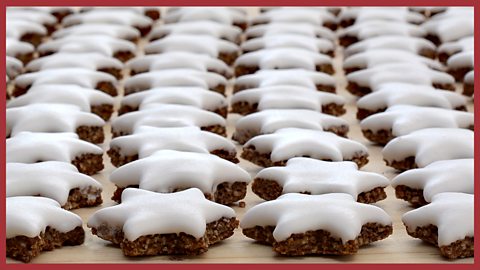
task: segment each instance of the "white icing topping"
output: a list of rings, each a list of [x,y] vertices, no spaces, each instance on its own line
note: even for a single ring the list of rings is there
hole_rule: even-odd
[[[14,38],[15,39],[20,40],[24,35],[29,34],[47,35],[47,31],[45,27],[42,25],[38,23],[30,21],[19,19],[8,19],[10,20],[6,20],[6,37]]]
[[[315,159],[326,159],[334,161],[341,161],[350,159],[357,155],[368,155],[368,151],[366,147],[360,143],[336,135],[330,132],[293,128],[286,128],[278,130],[272,134],[261,135],[253,138],[244,145],[244,149],[253,146],[260,153],[271,153],[270,158],[273,162],[287,160],[294,157],[303,156],[308,156]]]
[[[175,35],[169,35],[164,38],[154,41],[146,45],[144,49],[146,54],[154,54],[170,52],[181,51],[208,55],[212,57],[218,57],[222,53],[230,54],[239,52],[239,47],[235,44],[231,42],[206,35],[192,34],[177,34]]]
[[[221,38],[235,43],[239,42],[242,31],[240,28],[231,25],[227,25],[213,21],[190,21],[192,22],[187,22],[168,24],[162,25],[153,29],[150,35],[150,39],[157,39],[166,35],[179,34],[205,35],[217,38]]]
[[[248,28],[245,33],[247,38],[252,38],[256,37],[276,35],[283,34],[289,34],[306,36],[310,37],[325,38],[331,40],[335,40],[335,35],[330,29],[320,26],[316,26],[311,24],[305,23],[286,23],[277,22],[266,24],[253,26]]]
[[[7,7],[6,18],[8,20],[24,20],[33,22],[44,25],[55,25],[57,22],[57,20],[53,15],[36,10],[32,10],[24,9],[13,7]]]
[[[418,227],[427,226],[431,224],[437,226],[438,230],[438,247],[447,246],[458,240],[463,240],[466,236],[474,238],[474,196],[469,194],[450,192],[445,192],[434,196],[431,203],[425,206],[408,212],[403,215],[402,220],[407,227],[407,231],[413,231]]]
[[[81,24],[72,26],[67,28],[63,28],[55,32],[52,36],[55,40],[56,39],[72,35],[76,36],[95,35],[104,35],[112,37],[130,40],[134,40],[140,37],[140,33],[137,29],[130,26],[101,23],[92,23],[90,24]]]
[[[90,6],[86,6],[88,7],[82,7],[80,8],[80,12],[87,12],[108,11],[112,12],[113,11],[119,11],[126,12],[124,11],[133,12],[137,14],[144,14],[148,11],[155,11],[160,12],[160,8],[159,7],[151,6],[94,6],[96,7]]]
[[[404,36],[408,36],[423,37],[426,33],[424,29],[419,26],[414,25],[402,22],[393,21],[375,20],[370,20],[368,21],[360,22],[346,28],[339,32],[341,36],[352,36],[356,37],[360,40],[362,40],[374,37],[390,35]]]
[[[7,239],[17,236],[24,236],[32,238],[39,236],[49,226],[60,232],[65,233],[74,229],[79,226],[82,226],[82,219],[77,215],[60,207],[59,203],[51,199],[42,197],[20,196],[18,197],[14,197],[6,198],[6,235]]]
[[[88,88],[84,88],[76,85],[64,84],[45,84],[31,87],[27,93],[14,99],[8,101],[7,108],[19,107],[31,104],[42,103],[58,103],[75,105],[85,112],[91,112],[91,106],[106,104],[113,106],[114,98],[98,90]]]
[[[261,69],[294,69],[296,68],[314,71],[316,70],[316,66],[326,64],[332,65],[332,60],[329,56],[315,52],[294,48],[273,48],[271,49],[264,49],[244,54],[237,58],[234,65],[237,66],[257,66]]]
[[[454,109],[462,106],[466,106],[466,98],[460,94],[450,91],[437,89],[430,86],[417,85],[405,83],[385,83],[376,91],[362,97],[357,102],[357,107],[373,111],[380,109],[402,104],[429,107],[436,107],[448,109]]]
[[[455,82],[454,78],[449,74],[431,69],[425,66],[411,63],[400,63],[398,64],[394,63],[392,64],[386,64],[379,66],[354,72],[347,75],[347,80],[350,82],[354,82],[361,86],[368,87],[373,91],[378,90],[381,86],[383,84],[391,82],[399,82],[410,83],[420,85],[426,85],[430,86],[435,83],[444,84],[454,84]]]
[[[340,193],[335,193],[319,195],[309,195],[292,193],[283,195],[276,200],[264,202],[249,209],[241,221],[240,225],[242,229],[251,228],[258,226],[275,226],[273,233],[273,237],[277,242],[284,241],[293,234],[302,233],[309,231],[324,230],[330,232],[332,237],[339,238],[345,243],[359,236],[363,225],[367,223],[376,223],[386,226],[391,225],[392,222],[390,216],[380,207],[356,202],[351,195]]]
[[[213,89],[217,86],[227,84],[227,80],[222,76],[216,73],[210,72],[205,72],[189,69],[167,69],[163,70],[157,70],[145,73],[138,74],[125,80],[125,88],[127,91],[131,89],[143,90],[163,86],[197,86],[206,89]]]
[[[140,189],[163,193],[170,193],[179,188],[187,188],[194,187],[199,189],[204,193],[214,194],[219,184],[226,182],[230,183],[239,182],[244,182],[248,184],[251,180],[249,173],[237,165],[213,155],[201,153],[194,153],[165,150],[161,150],[148,157],[137,160],[123,166],[113,171],[109,180],[119,187],[125,187],[133,185],[138,185]]]
[[[62,13],[70,12],[74,12],[75,8],[74,7],[56,6],[28,6],[23,7],[14,7],[18,9],[30,10],[34,10],[44,12],[53,13],[57,12]]]
[[[465,75],[464,79],[464,83],[472,85],[474,84],[474,71],[472,71],[474,70],[470,71]]]
[[[226,206],[207,200],[199,189],[193,188],[187,190],[174,193],[163,194],[134,188],[128,188],[123,191],[122,196],[122,203],[118,205],[101,209],[93,214],[89,219],[87,225],[89,227],[97,227],[103,224],[107,224],[115,228],[122,228],[124,234],[126,239],[133,241],[142,236],[147,235],[177,233],[183,232],[193,236],[198,239],[205,235],[206,228],[206,224],[212,222],[219,220],[223,217],[230,218],[235,217],[234,210]]]
[[[436,46],[430,41],[426,39],[417,37],[401,36],[394,36],[387,35],[385,36],[372,37],[358,42],[352,45],[345,49],[345,56],[349,56],[358,53],[367,51],[373,49],[392,49],[405,51],[413,53],[420,53],[422,49],[436,50]]]
[[[474,159],[459,159],[457,160],[447,160],[434,162],[424,168],[411,170],[404,172],[397,176],[392,181],[392,185],[395,189],[398,186],[403,185],[415,189],[422,189],[424,198],[427,202],[431,202],[432,198],[437,194],[447,192],[458,192],[474,194]]]
[[[33,53],[35,49],[33,45],[29,43],[20,41],[16,39],[7,37],[6,40],[6,55],[13,57],[16,57],[23,54]]]
[[[288,85],[305,87],[307,88],[316,89],[316,85],[328,85],[335,86],[336,84],[335,79],[331,76],[324,73],[311,71],[300,69],[287,69],[283,70],[262,70],[258,71],[254,74],[245,75],[237,78],[235,81],[235,85],[247,85],[252,88],[256,87],[279,86],[284,86]]]
[[[303,109],[314,110],[320,112],[322,111],[322,105],[325,105],[333,103],[341,105],[345,104],[345,99],[341,96],[330,93],[318,91],[314,89],[296,86],[272,86],[268,87],[254,88],[235,93],[231,99],[231,105],[240,102],[247,102],[251,105],[258,104],[257,108],[258,110],[275,109]]]
[[[370,130],[374,132],[381,130],[391,130],[394,136],[400,136],[408,134],[414,131],[426,128],[468,128],[474,125],[474,115],[472,113],[440,108],[426,107],[422,107],[407,105],[396,105],[391,107],[384,112],[372,115],[361,121],[360,126],[363,130]]]
[[[282,48],[295,48],[307,50],[314,52],[318,52],[323,53],[334,51],[335,47],[334,43],[329,39],[298,35],[285,33],[285,34],[268,35],[261,37],[248,40],[244,42],[241,46],[242,50],[247,51],[256,51],[261,49]]]
[[[81,126],[96,127],[102,127],[105,125],[105,121],[95,114],[83,112],[76,106],[65,104],[46,104],[38,103],[25,106],[6,109],[6,133],[13,137],[23,131],[40,132],[76,132],[76,129]]]
[[[273,180],[283,187],[282,194],[309,192],[309,194],[316,195],[330,193],[345,193],[349,194],[356,199],[360,193],[370,191],[378,187],[385,187],[389,185],[389,180],[385,177],[379,174],[360,171],[354,162],[331,162],[299,157],[288,160],[286,167],[272,167],[261,170],[254,178]]]
[[[74,53],[63,52],[57,53],[30,61],[26,68],[29,71],[37,71],[46,69],[67,68],[83,68],[93,70],[95,71],[99,69],[107,68],[122,69],[123,65],[119,60],[99,53],[94,52],[86,53]]]
[[[230,153],[236,153],[235,145],[230,141],[224,137],[210,132],[200,130],[200,128],[195,126],[162,128],[146,126],[139,126],[134,129],[134,134],[114,138],[110,143],[110,148],[119,148],[120,153],[125,156],[132,156],[137,154],[140,159],[153,155],[157,151],[166,149],[186,152],[209,153],[215,150],[224,150]]]
[[[235,128],[235,136],[248,136],[248,134],[270,134],[282,128],[290,127],[317,130],[323,130],[335,127],[343,126],[348,127],[348,123],[344,120],[340,118],[320,113],[316,111],[288,109],[286,110],[266,110],[248,115],[239,119],[236,123]]]
[[[91,35],[82,35],[80,36],[72,35],[62,38],[48,41],[42,44],[38,48],[39,53],[54,52],[69,52],[73,53],[94,52],[100,53],[106,56],[114,56],[118,52],[128,52],[135,53],[136,49],[135,44],[129,41],[99,34]]]
[[[6,140],[6,162],[33,163],[40,161],[56,161],[71,162],[74,158],[83,154],[91,153],[99,155],[103,154],[103,150],[97,145],[78,139],[78,135],[74,133],[45,133],[21,132],[15,136]]]
[[[463,68],[469,68],[473,70],[474,66],[474,52],[472,49],[471,51],[467,51],[458,53],[452,56],[448,59],[447,64],[448,68],[454,70],[454,69]]]
[[[215,92],[206,90],[202,88],[190,87],[159,87],[136,93],[124,97],[121,102],[121,106],[129,106],[133,108],[139,108],[140,110],[157,107],[161,104],[172,104],[187,105],[211,111],[214,111],[218,109],[227,107],[227,102],[225,97]]]
[[[381,65],[395,63],[408,63],[421,65],[425,65],[433,69],[438,70],[442,70],[443,66],[438,62],[429,58],[423,57],[413,53],[405,51],[394,49],[370,49],[370,50],[363,52],[358,53],[346,58],[344,61],[343,66],[344,69],[349,68],[353,68],[357,67],[362,68],[370,68],[375,67]]]
[[[76,167],[69,163],[53,161],[47,162],[43,162],[31,164],[11,163],[6,164],[6,197],[23,196],[38,196],[45,197],[53,199],[63,206],[67,203],[70,191],[78,187],[81,191],[93,187],[102,190],[102,185],[93,178],[89,176],[79,173]]]
[[[322,25],[326,23],[336,24],[337,22],[336,17],[331,13],[324,9],[317,9],[294,7],[295,8],[288,7],[290,8],[275,9],[264,12],[253,18],[252,22],[253,24],[266,22],[271,23],[281,22],[286,23],[306,23],[314,25]]]
[[[456,53],[464,51],[470,51],[474,49],[474,37],[472,36],[468,36],[455,41],[444,43],[438,47],[438,53],[446,53],[450,55]]]
[[[112,130],[125,132],[131,134],[136,127],[143,125],[158,127],[177,127],[192,126],[203,127],[216,125],[225,126],[226,122],[224,118],[215,113],[189,106],[167,104],[163,104],[155,108],[151,108],[140,111],[131,112],[120,116],[112,121]]]
[[[425,22],[422,26],[428,33],[434,35],[438,37],[442,43],[453,41],[457,40],[464,37],[471,36],[474,34],[474,19],[473,8],[468,8],[463,10],[457,9],[450,9],[446,12],[432,17],[429,21]]]
[[[415,131],[407,135],[398,137],[390,141],[384,148],[382,152],[384,159],[388,161],[401,161],[408,157],[415,156],[415,162],[418,167],[422,168],[433,162],[441,160],[472,158],[474,157],[474,135],[473,131],[465,129],[447,128],[428,128]]]
[[[128,62],[126,66],[135,71],[149,71],[169,69],[186,68],[205,72],[209,71],[221,74],[229,78],[232,76],[232,72],[228,65],[227,65],[222,61],[216,58],[206,55],[179,51],[177,52],[172,52],[160,54],[156,54],[148,55],[133,59]]]
[[[169,8],[164,20],[166,24],[178,22],[201,21],[207,20],[229,25],[236,23],[239,24],[246,23],[246,14],[241,10],[237,8],[223,7],[179,7],[177,8]]]
[[[13,57],[9,56],[6,56],[6,73],[9,78],[12,79],[14,78],[22,72],[23,68],[23,63],[17,59]]]
[[[99,82],[109,82],[116,85],[116,79],[111,75],[103,72],[99,72],[81,68],[60,68],[56,69],[48,69],[20,75],[16,78],[15,83],[16,86],[23,87],[34,86],[48,84],[72,84],[88,88],[95,88]]]
[[[72,14],[64,18],[62,22],[63,25],[68,27],[73,25],[80,24],[100,23],[124,25],[138,27],[147,27],[151,25],[152,21],[150,18],[138,13],[134,12],[131,10],[122,10],[94,9],[87,12]]]
[[[417,24],[421,23],[426,19],[423,15],[413,12],[409,11],[408,7],[352,7],[347,9],[343,9],[339,15],[340,20],[354,19],[356,23],[360,23],[365,21],[374,20],[394,21],[403,22],[408,22]]]

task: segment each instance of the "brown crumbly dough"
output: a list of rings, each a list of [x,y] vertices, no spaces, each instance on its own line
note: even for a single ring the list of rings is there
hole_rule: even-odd
[[[105,68],[101,68],[96,71],[103,72],[107,73],[113,76],[118,80],[119,80],[123,77],[121,69],[111,68],[113,67],[108,68],[109,67]]]
[[[424,38],[430,41],[436,45],[437,47],[442,44],[442,42],[438,36],[434,34],[429,34],[431,33],[427,34]]]
[[[400,171],[404,171],[418,168],[418,166],[415,161],[415,157],[414,156],[410,156],[400,161],[397,161],[395,160],[391,162],[385,160],[387,166],[393,167],[394,168]]]
[[[128,95],[140,92],[147,91],[152,87],[133,86],[130,87],[126,88],[125,87],[124,93],[125,91],[125,95]],[[208,89],[215,92],[216,92],[225,96],[226,85],[222,84],[220,84],[215,86],[211,89]]]
[[[262,167],[285,166],[288,160],[285,160],[273,162],[270,158],[271,153],[261,153],[257,152],[254,146],[247,146],[249,147],[244,147],[241,156],[242,158]],[[356,163],[359,169],[368,163],[368,155],[356,155],[349,159],[344,159],[344,161],[352,161]],[[301,156],[304,157],[310,157],[308,156]],[[326,161],[332,161],[328,160],[324,159]]]
[[[358,107],[358,108],[356,116],[358,120],[362,120],[366,118],[371,115],[386,111],[387,109],[386,107],[375,110],[371,110]],[[467,110],[466,106],[460,106],[455,108],[454,109],[454,110],[463,111],[467,111]]]
[[[395,194],[397,198],[402,199],[409,202],[412,206],[417,207],[423,206],[429,203],[424,199],[423,193],[423,189],[415,189],[404,185],[400,185],[395,188]]]
[[[252,138],[259,135],[263,135],[262,133],[256,132],[257,131],[246,129],[248,130],[242,130],[236,129],[235,133],[233,134],[232,139],[236,141],[241,144],[245,143]],[[328,128],[325,128],[324,131],[332,132],[333,133],[339,136],[343,137],[347,137],[347,134],[349,130],[349,127],[345,125],[342,125],[338,126],[332,126]]]
[[[143,37],[147,36],[149,32],[150,32],[152,28],[151,25],[147,25],[149,26],[143,26],[145,27],[139,26],[133,26],[138,30],[139,30],[140,33],[142,37]]]
[[[253,74],[260,70],[260,66],[250,66],[240,65],[235,67],[235,76],[237,77],[249,74]],[[316,65],[316,71],[332,75],[334,73],[334,69],[332,65],[330,64],[319,64],[321,65]]]
[[[81,140],[84,140],[95,144],[99,144],[103,143],[105,138],[103,128],[103,126],[79,126],[76,130],[76,132]]]
[[[437,54],[436,50],[428,48],[423,48],[419,50],[418,54],[421,56],[423,56],[432,59],[436,59],[437,55]]]
[[[95,187],[89,186],[91,187],[81,189],[77,188],[70,190],[67,203],[61,207],[67,210],[75,209],[83,207],[91,207],[99,205],[103,202],[101,195],[102,190]]]
[[[135,57],[135,54],[129,51],[118,51],[114,53],[113,57],[116,58],[122,62],[126,62],[131,59]]]
[[[26,42],[31,44],[35,47],[36,47],[42,43],[45,36],[40,34],[32,33],[27,33],[20,37],[20,41]]]
[[[114,84],[113,83],[104,81],[105,82],[98,82],[95,88],[99,90],[112,96],[116,96],[117,94],[117,90]],[[17,97],[27,93],[31,86],[31,85],[25,86],[27,87],[23,87],[16,85],[15,84],[12,94],[15,97]]]
[[[372,92],[371,88],[368,86],[361,86],[354,82],[349,81],[346,89],[353,95],[361,97],[366,95]],[[432,87],[442,89],[444,90],[455,91],[455,85],[451,84],[446,84],[432,83]]]
[[[214,194],[208,193],[204,193],[205,197],[209,200],[214,201],[218,203],[226,205],[230,205],[244,198],[245,198],[247,190],[247,183],[243,182],[236,182],[232,183],[228,182],[223,182],[218,185],[216,190]],[[116,202],[121,204],[121,196],[124,189],[129,188],[139,188],[139,185],[130,185],[126,187],[121,187],[117,186],[111,199]],[[191,187],[184,187],[180,188],[174,188],[172,192],[177,192],[185,190]]]
[[[439,61],[445,65],[446,65],[449,58],[453,55],[460,52],[460,50],[457,50],[451,53],[443,52],[442,52],[438,54],[438,57]]]
[[[147,9],[149,10],[145,10],[144,15],[150,18],[155,21],[156,20],[160,19],[160,11],[151,9]]]
[[[353,44],[358,42],[360,40],[357,37],[348,35],[343,35],[339,37],[339,44],[344,47],[348,47]]]
[[[316,87],[317,90],[322,92],[335,93],[336,93],[336,87],[333,85],[327,85],[317,84]],[[254,85],[240,84],[234,83],[233,93],[241,92],[240,91],[249,89],[258,87]]]
[[[218,59],[222,60],[224,62],[228,65],[231,66],[235,61],[238,57],[239,56],[239,52],[228,53],[224,52],[220,52],[218,56]]]
[[[51,12],[52,15],[57,18],[57,19],[59,23],[62,22],[63,18],[64,18],[69,15],[73,13],[72,11],[68,10],[64,10],[60,11],[55,11]]]
[[[138,107],[134,107],[127,105],[123,105],[119,108],[118,113],[119,116],[129,112],[138,111],[139,109]],[[225,118],[227,118],[228,111],[228,107],[226,106],[215,109],[214,111],[211,111]]]
[[[226,137],[226,128],[225,126],[215,125],[210,125],[212,126],[208,126],[200,127],[201,130],[210,132],[215,133],[224,137]],[[121,136],[130,135],[131,133],[119,130],[115,130],[114,131],[113,126],[111,131],[112,133],[112,137],[115,138]]]
[[[29,52],[31,53],[19,54],[15,55],[14,57],[21,61],[25,67],[30,61],[31,61],[35,58],[34,53],[35,52]]]
[[[92,175],[97,173],[102,170],[104,168],[102,155],[98,154],[83,154],[80,156],[78,156],[73,160],[70,162],[75,166],[76,166],[80,173],[83,173],[88,175]]]
[[[239,221],[234,218],[222,218],[216,221],[206,224],[206,231],[204,236],[198,239],[190,235],[183,233],[175,234],[177,233],[148,235],[142,236],[133,241],[126,239],[121,228],[116,228],[103,224],[96,228],[92,228],[92,233],[105,240],[110,241],[121,248],[125,256],[170,255],[198,255],[207,251],[210,246],[233,235],[234,229],[238,227]]]
[[[125,156],[121,154],[121,149],[116,147],[115,147],[108,149],[107,153],[110,158],[111,162],[115,167],[119,167],[136,160],[138,160],[138,154],[133,155],[129,156]],[[223,159],[230,161],[234,163],[238,163],[239,161],[236,157],[236,152],[229,152],[225,150],[221,149],[217,149],[212,151],[209,153],[217,156]]]
[[[474,238],[466,236],[464,239],[458,240],[446,246],[441,246],[439,247],[441,255],[449,259],[454,259],[470,257],[474,257]],[[416,228],[414,232],[410,232],[407,227],[407,233],[414,238],[418,238],[422,240],[432,244],[438,247],[438,230],[437,226],[431,224],[426,226]]]
[[[233,113],[237,113],[243,115],[247,115],[253,113],[258,112],[258,103],[250,104],[248,102],[243,101],[232,104],[231,111],[229,112]],[[343,104],[330,103],[328,104],[322,105],[322,113],[328,114],[331,115],[338,116],[342,115],[346,113],[346,111],[343,105]]]
[[[85,233],[82,227],[80,226],[66,233],[62,233],[48,226],[45,230],[45,232],[41,232],[39,236],[31,238],[24,236],[18,236],[6,239],[6,255],[11,258],[25,262],[29,262],[32,259],[37,256],[43,251],[50,251],[63,246],[81,245],[84,241]]]
[[[284,241],[278,242],[273,237],[274,226],[268,226],[264,227],[258,226],[251,228],[243,229],[243,234],[263,244],[272,245],[274,250],[282,255],[291,256],[301,256],[311,254],[321,254],[342,255],[355,254],[360,247],[386,238],[393,233],[393,228],[391,225],[385,226],[375,223],[367,223],[362,226],[360,234],[356,239],[347,241],[344,245],[341,239],[331,236],[330,232],[324,230],[308,231],[304,233],[293,234]]]
[[[91,112],[97,115],[103,119],[103,120],[108,121],[113,113],[113,105],[109,104],[99,104],[101,105],[97,105],[91,106]]]
[[[387,144],[390,140],[394,139],[395,137],[392,133],[392,129],[381,129],[375,132],[369,129],[365,130],[362,129],[362,132],[365,138],[372,142],[376,143],[377,144],[383,145]]]
[[[469,84],[464,82],[463,87],[463,92],[462,94],[466,96],[472,96],[474,93],[474,84]]]
[[[273,180],[266,179],[260,178],[255,178],[252,185],[252,191],[256,194],[261,198],[267,200],[274,200],[283,194],[283,188],[277,181]],[[386,194],[383,187],[377,187],[372,190],[360,193],[357,198],[357,202],[362,203],[373,203],[382,200],[386,198]],[[306,191],[299,193],[303,194],[311,194],[310,192]]]
[[[454,77],[457,82],[463,82],[464,77],[467,73],[471,71],[473,69],[470,67],[460,67],[462,68],[450,69],[449,68],[448,73]]]

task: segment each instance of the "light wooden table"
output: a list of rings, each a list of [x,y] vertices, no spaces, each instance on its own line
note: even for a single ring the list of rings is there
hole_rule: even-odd
[[[473,263],[473,258],[449,261],[440,255],[438,248],[408,236],[401,221],[401,216],[412,208],[405,202],[395,198],[393,187],[386,187],[387,199],[374,204],[385,210],[393,219],[394,231],[392,235],[386,239],[361,248],[357,254],[346,256],[324,256],[284,257],[276,255],[270,246],[260,245],[245,237],[238,228],[232,237],[220,243],[209,248],[207,252],[199,256],[190,257],[180,256],[158,256],[134,258],[125,257],[120,249],[97,237],[93,236],[85,224],[90,216],[99,209],[117,204],[110,200],[115,187],[107,178],[114,168],[105,153],[104,157],[105,169],[102,173],[94,176],[102,184],[104,189],[102,195],[104,202],[100,207],[77,209],[72,211],[82,217],[86,234],[85,244],[79,246],[65,247],[49,252],[44,252],[30,263]],[[356,117],[355,98],[345,90],[346,82],[341,66],[342,58],[342,49],[338,47],[335,59],[336,77],[338,83],[337,92],[348,100],[346,107],[347,113],[342,117],[350,123],[350,130],[348,137],[367,145],[370,154],[369,163],[361,170],[379,173],[391,179],[396,175],[394,170],[385,166],[381,153],[381,147],[370,144],[362,135]],[[263,201],[249,189],[245,200],[247,208],[233,207],[237,214],[237,218],[241,219],[247,209]],[[241,159],[239,165],[248,171],[253,177],[261,168]],[[230,139],[233,132],[235,121],[239,119],[239,115],[229,114],[227,132]],[[105,128],[107,141],[103,144],[104,151],[108,150],[108,144],[111,138],[109,123]],[[473,112],[473,102],[469,101],[468,110]],[[249,8],[250,15],[254,15],[258,10]],[[116,108],[118,108],[121,98],[120,96],[116,98]],[[18,262],[8,258],[6,263],[13,263]],[[237,144],[237,152],[241,154],[241,147]],[[460,92],[460,84],[456,90]]]

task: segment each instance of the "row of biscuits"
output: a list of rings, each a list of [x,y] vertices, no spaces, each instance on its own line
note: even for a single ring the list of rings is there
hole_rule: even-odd
[[[404,172],[395,177],[392,182],[397,198],[405,200],[419,208],[406,213],[402,219],[409,235],[439,246],[442,256],[452,259],[473,256],[473,135],[474,115],[466,111],[467,99],[455,91],[455,79],[459,80],[464,74],[473,69],[473,50],[466,60],[464,56],[468,51],[468,41],[473,48],[473,10],[469,8],[449,8],[439,14],[413,22],[411,18],[424,17],[411,11],[404,11],[403,21],[396,21],[385,15],[390,13],[386,9],[368,8],[355,8],[339,14],[355,22],[343,30],[340,40],[346,48],[345,52],[344,69],[347,74],[348,90],[353,94],[362,97],[357,101],[358,110],[357,117],[364,136],[373,143],[385,145],[382,153],[387,165]],[[461,43],[466,53],[448,49],[455,44]],[[454,230],[451,224],[458,223],[460,215],[462,221]],[[462,30],[453,32],[449,30],[461,26]],[[376,26],[368,31],[372,24]],[[463,60],[455,60],[459,56]],[[350,18],[351,13],[356,14]]]
[[[80,217],[66,210],[101,205],[102,185],[90,176],[103,170],[103,149],[98,144],[104,143],[104,122],[109,120],[113,112],[114,94],[116,96],[123,65],[112,53],[116,42],[126,44],[134,53],[136,44],[120,39],[123,29],[139,32],[132,27],[135,20],[125,20],[127,14],[131,18],[140,16],[143,20],[152,23],[150,18],[138,14],[139,9],[106,10],[81,10],[70,8],[8,8],[7,18],[13,17],[15,21],[42,18],[50,18],[55,22],[46,26],[49,36],[27,39],[36,28],[30,26],[22,28],[25,34],[16,36],[20,41],[7,43],[7,51],[25,61],[24,74],[17,76],[12,85],[14,98],[7,103],[6,119],[7,133],[7,256],[27,263],[42,251],[65,245],[78,245],[83,243],[85,236]],[[35,43],[36,49],[28,52],[28,57],[16,51],[17,47],[25,47],[20,39]],[[91,46],[79,45],[78,40],[91,40]],[[79,17],[98,18],[92,21],[75,21]],[[76,31],[73,25],[79,23],[84,31]],[[50,44],[64,44],[62,48]]]

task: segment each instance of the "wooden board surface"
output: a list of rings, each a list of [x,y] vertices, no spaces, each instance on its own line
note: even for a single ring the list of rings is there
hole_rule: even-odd
[[[134,258],[124,257],[120,249],[97,237],[93,236],[85,224],[90,216],[99,209],[117,204],[110,200],[114,190],[114,186],[108,179],[109,175],[114,169],[105,153],[104,157],[105,169],[103,173],[93,176],[102,183],[104,189],[102,195],[104,202],[100,207],[72,210],[83,218],[86,235],[85,243],[79,246],[65,247],[49,252],[44,252],[39,256],[31,261],[31,263],[473,263],[473,258],[450,261],[440,256],[438,248],[408,236],[401,221],[401,216],[412,208],[405,202],[395,198],[393,187],[387,187],[387,199],[374,204],[384,209],[392,217],[394,230],[393,235],[386,239],[361,248],[357,254],[346,256],[322,256],[288,257],[279,256],[268,246],[258,244],[243,235],[240,229],[236,230],[234,236],[212,247],[205,253],[199,256],[190,257],[180,256],[158,256]],[[338,48],[335,59],[336,77],[338,83],[337,92],[348,100],[347,113],[342,117],[350,123],[350,130],[348,137],[364,144],[368,147],[370,162],[361,170],[379,173],[391,179],[396,175],[394,170],[385,166],[381,153],[381,147],[370,144],[362,135],[356,117],[355,98],[345,90],[346,82],[341,66],[343,57],[341,48]],[[238,219],[241,219],[246,210],[263,201],[249,190],[245,199],[247,208],[233,207],[237,214]],[[253,177],[261,168],[241,159],[239,165],[248,171]],[[229,139],[233,132],[235,122],[240,116],[229,114],[227,130]],[[108,145],[111,137],[109,124],[105,128],[107,138],[103,146],[104,151],[108,150]],[[473,102],[469,100],[468,110],[473,113]],[[249,11],[251,15],[256,14],[256,9],[250,7]],[[116,97],[116,108],[117,110],[121,97]],[[8,258],[6,263],[13,263],[18,262]],[[237,144],[237,152],[241,153],[241,147]],[[460,84],[456,90],[460,92]]]

